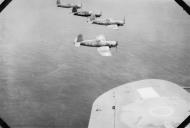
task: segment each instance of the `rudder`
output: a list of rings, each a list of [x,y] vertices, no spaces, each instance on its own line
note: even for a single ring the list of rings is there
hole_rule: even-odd
[[[83,41],[83,36],[84,35],[80,34],[75,38],[74,43],[76,47],[79,47],[81,42]]]
[[[84,40],[83,37],[83,35],[81,34],[79,34],[76,39],[76,42],[80,42]]]
[[[77,11],[77,7],[73,7],[72,9],[72,13],[78,12]]]

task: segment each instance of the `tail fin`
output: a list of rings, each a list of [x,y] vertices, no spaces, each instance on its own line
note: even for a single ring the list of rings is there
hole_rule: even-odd
[[[76,47],[79,47],[81,42],[84,40],[83,37],[83,36],[84,35],[80,34],[75,38],[74,43]]]
[[[73,7],[72,9],[72,13],[78,12],[77,11],[77,7]]]
[[[125,25],[125,18],[124,16],[123,22]]]
[[[76,39],[76,42],[80,42],[84,40],[83,37],[83,35],[81,34],[79,34]]]
[[[57,0],[57,3],[55,4],[60,5],[61,4],[60,0]]]

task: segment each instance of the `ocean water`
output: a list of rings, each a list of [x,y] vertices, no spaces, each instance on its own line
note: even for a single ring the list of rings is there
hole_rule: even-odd
[[[0,15],[0,93],[0,116],[13,128],[56,128],[60,127],[65,128],[87,128],[92,104],[97,97],[106,91],[125,83],[143,79],[147,79],[151,78],[168,80],[183,86],[189,86],[190,78],[190,17],[182,8],[173,1],[169,0],[86,0],[82,0],[84,10],[103,11],[103,17],[110,17],[116,19],[126,19],[126,24],[118,30],[113,30],[103,26],[93,25],[86,23],[87,18],[73,16],[70,9],[56,8],[56,0],[14,0]],[[81,32],[87,40],[103,34],[107,40],[115,40],[119,41],[118,49],[111,49],[113,57],[104,57],[100,56],[95,48],[82,47],[78,48],[74,47],[73,40]],[[64,0],[65,3],[74,2],[79,3],[82,1],[72,0]]]

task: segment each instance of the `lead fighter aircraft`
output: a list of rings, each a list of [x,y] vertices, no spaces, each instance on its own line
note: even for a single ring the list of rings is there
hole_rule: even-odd
[[[93,47],[97,47],[97,51],[101,54],[99,55],[106,56],[112,56],[110,49],[110,48],[115,47],[119,46],[118,45],[118,41],[107,41],[103,35],[97,36],[96,39],[86,40],[83,39],[83,35],[81,34],[80,34],[75,38],[74,43],[76,47],[83,46]]]

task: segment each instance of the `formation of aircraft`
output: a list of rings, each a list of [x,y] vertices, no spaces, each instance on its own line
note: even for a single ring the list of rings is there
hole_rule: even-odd
[[[96,18],[96,16],[95,15],[91,15],[91,17],[86,21],[89,23],[93,24],[104,25],[110,27],[114,29],[118,29],[119,26],[124,26],[125,22],[125,16],[123,20],[116,20],[109,18]]]
[[[74,3],[63,4],[62,5],[61,0],[57,0],[57,7],[68,8],[72,8],[72,12],[71,13],[75,16],[88,17],[88,23],[100,25],[104,25],[109,27],[110,28],[114,29],[118,29],[119,26],[124,26],[125,22],[125,18],[122,20],[117,20],[109,19],[99,18],[102,16],[102,12],[96,13],[92,11],[82,10],[82,2],[81,5],[73,4]],[[74,41],[75,46],[77,47],[82,46],[93,47],[97,47],[97,51],[103,56],[112,56],[112,54],[110,50],[113,47],[117,48],[118,44],[118,41],[112,41],[106,40],[104,36],[101,35],[96,38],[97,39],[85,40],[83,39],[83,35],[81,34],[79,34]]]
[[[79,5],[71,3],[65,4],[61,4],[61,1],[59,0],[57,0],[57,7],[68,8],[72,8],[72,14],[76,16],[89,17],[90,17],[88,21],[88,23],[96,24],[100,25],[104,25],[114,29],[118,29],[119,26],[124,26],[125,22],[125,18],[122,20],[116,20],[109,18],[110,19],[106,18],[98,18],[102,16],[102,12],[101,11],[98,13],[96,13],[92,11],[82,10],[77,10],[82,8],[82,2],[81,5]]]
[[[106,41],[105,36],[101,35],[97,36],[96,39],[86,40],[83,39],[83,35],[81,34],[80,34],[75,38],[74,43],[76,47],[84,46],[93,47],[97,47],[97,51],[101,54],[99,55],[106,56],[112,56],[110,49],[110,48],[115,47],[116,49],[118,45],[118,41],[113,41],[107,40]]]
[[[62,4],[60,0],[57,0],[57,7],[68,8],[74,8],[78,9],[82,8],[82,2],[80,5],[71,3],[66,4]]]

